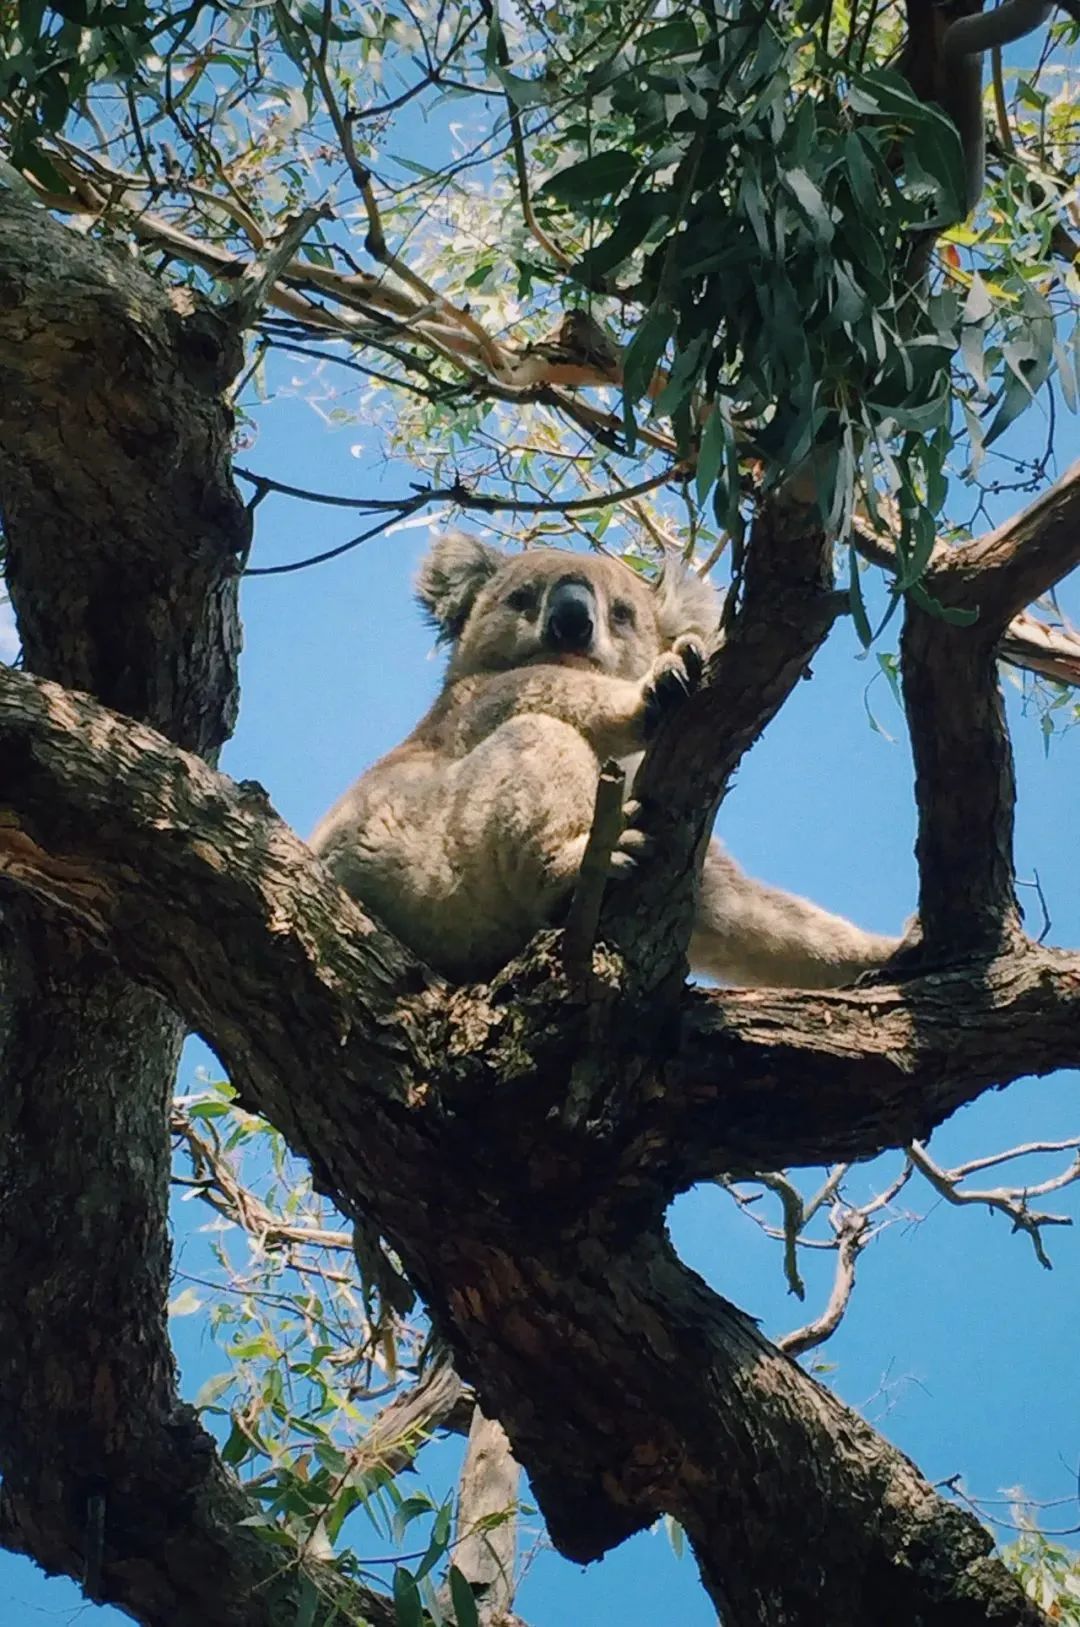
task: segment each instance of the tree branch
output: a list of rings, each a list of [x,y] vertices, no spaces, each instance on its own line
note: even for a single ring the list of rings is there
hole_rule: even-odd
[[[641,866],[641,876],[621,888],[605,913],[602,926],[628,954],[643,988],[677,990],[685,974],[685,948],[690,935],[694,857],[736,767],[800,680],[845,602],[832,591],[831,547],[802,504],[779,495],[763,504],[747,545],[741,593],[735,614],[707,668],[703,685],[666,721],[646,754],[632,791],[644,808],[643,826],[656,840],[656,859]]]
[[[902,1458],[767,1348],[748,1324],[667,1255],[650,1227],[671,1192],[703,1171],[863,1155],[914,1136],[989,1083],[1077,1058],[1078,960],[1034,950],[964,976],[815,997],[730,993],[688,998],[678,1056],[666,1063],[631,1033],[625,1121],[600,1138],[565,1126],[556,1113],[580,1044],[583,1014],[559,983],[550,946],[505,972],[487,993],[440,992],[343,896],[252,791],[235,787],[140,726],[112,717],[87,699],[11,672],[0,675],[0,779],[8,801],[0,835],[5,873],[61,909],[136,974],[166,991],[216,1047],[246,1103],[267,1112],[314,1165],[316,1178],[344,1209],[371,1206],[538,1489],[555,1539],[571,1557],[591,1558],[662,1512],[672,1512],[697,1541],[710,1586],[736,1627],[797,1610],[805,1548],[785,1554],[776,1532],[799,1528],[795,1510],[822,1510],[824,1554],[835,1548],[839,1570],[830,1579],[830,1627],[889,1619],[872,1581],[883,1565],[913,1619],[959,1625],[980,1587],[1010,1601],[1002,1622],[1037,1622],[1003,1571],[986,1559],[984,1536],[938,1502]],[[760,1530],[745,1548],[746,1510],[760,1502],[762,1451],[783,1465]],[[866,1516],[882,1498],[900,1497],[921,1531]],[[836,1429],[866,1443],[856,1462],[825,1441]],[[855,1539],[865,1547],[857,1584],[841,1554]],[[923,1541],[939,1547],[930,1575],[922,1567]],[[416,1081],[447,1080],[441,1100]],[[629,1240],[595,1254],[595,1236]]]
[[[964,975],[826,997],[716,996],[687,998],[680,1029],[628,1025],[616,1058],[627,1082],[618,1115],[591,1135],[557,1114],[588,1024],[548,938],[482,991],[446,991],[339,891],[251,785],[235,787],[146,727],[43,680],[0,671],[0,861],[7,879],[65,924],[48,933],[20,910],[21,948],[5,972],[0,1260],[9,1297],[0,1308],[0,1448],[4,1455],[3,1538],[161,1627],[294,1621],[334,1579],[315,1567],[292,1568],[239,1522],[249,1505],[215,1465],[208,1439],[177,1404],[164,1332],[166,1085],[178,1030],[158,1004],[107,973],[99,949],[183,1011],[216,1048],[246,1102],[274,1119],[345,1212],[371,1211],[417,1283],[489,1414],[499,1416],[564,1552],[586,1560],[668,1511],[687,1528],[729,1627],[784,1620],[964,1627],[974,1619],[1015,1627],[1042,1620],[998,1562],[978,1524],[936,1497],[904,1458],[764,1342],[754,1327],[676,1261],[659,1230],[664,1195],[693,1174],[687,1133],[700,1123],[714,1167],[787,1162],[790,1147],[856,1149],[907,1124],[906,1140],[1010,1068],[1075,1056],[1077,963],[1033,949]],[[131,490],[74,459],[94,517],[112,505],[127,572],[100,568],[92,610],[49,580],[29,526],[34,488],[66,469],[63,444],[50,443],[28,475],[10,448],[39,427],[5,418],[5,480],[18,494],[19,610],[50,669],[200,746],[219,735],[233,698],[213,659],[236,653],[227,616],[210,638],[214,607],[230,607],[236,558],[209,524],[183,537],[184,506],[205,500],[194,446],[200,424],[210,470],[226,468],[224,446],[195,400],[178,424],[138,412],[140,388],[176,389],[150,363],[186,354],[158,306],[138,338],[119,325],[99,355],[91,305],[71,348],[37,353],[67,434],[107,448],[154,463],[145,422],[162,438],[165,520],[144,502],[153,467],[130,468]],[[712,791],[794,682],[834,613],[821,540],[779,527],[760,531],[728,664],[735,732]],[[98,303],[120,313],[123,262],[80,243],[102,275]],[[175,608],[168,594],[189,555],[204,566],[204,599]],[[381,1603],[347,1587],[330,1597],[342,1615],[377,1617]],[[123,586],[141,639],[121,644],[128,666],[109,666],[108,637],[128,625]],[[73,352],[93,378],[62,400],[62,361]],[[769,1028],[768,1012],[807,1027],[808,1047]],[[769,635],[766,592],[779,586],[780,633]],[[79,511],[61,481],[67,528],[78,533]],[[195,393],[216,401],[216,361]],[[703,811],[692,790],[681,797],[688,821]],[[84,587],[77,550],[65,580]],[[41,326],[66,330],[43,304]],[[83,261],[58,261],[77,283]]]
[[[918,828],[915,848],[919,874],[919,919],[925,955],[934,960],[996,951],[1012,941],[1020,931],[1013,856],[1015,785],[1012,753],[999,683],[995,643],[999,629],[980,621],[969,627],[954,625],[909,603],[901,643],[903,693],[914,762]]]
[[[993,627],[999,636],[1011,618],[1051,588],[1080,563],[1080,461],[1075,462],[1064,475],[1025,510],[995,530],[950,552],[928,573],[927,590],[945,605],[978,609],[981,627]]]
[[[158,1627],[267,1627],[297,1619],[311,1591],[337,1602],[343,1616],[392,1627],[393,1606],[323,1566],[290,1567],[243,1522],[256,1508],[217,1463],[210,1438],[178,1399],[164,1313],[169,1281],[167,1111],[182,1027],[154,995],[133,986],[54,918],[4,887],[0,955],[0,1412],[0,1542]],[[0,490],[9,583],[27,664],[146,719],[182,743],[211,754],[229,733],[236,709],[238,564],[248,544],[248,518],[228,475],[231,419],[220,395],[241,357],[237,338],[214,313],[183,292],[171,299],[136,264],[66,230],[41,210],[19,204],[0,186]]]

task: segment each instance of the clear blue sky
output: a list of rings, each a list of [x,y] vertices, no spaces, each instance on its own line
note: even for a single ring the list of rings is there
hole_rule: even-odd
[[[1047,1274],[1001,1216],[944,1208],[926,1188],[913,1181],[899,1202],[923,1220],[894,1225],[862,1258],[855,1298],[840,1331],[819,1355],[836,1368],[827,1379],[935,1479],[960,1473],[973,1493],[992,1498],[1013,1484],[1042,1499],[1074,1493],[1080,1453],[1080,1407],[1075,1380],[1080,1233],[1056,1228],[1047,1239],[1056,1270]],[[316,570],[246,584],[242,713],[224,767],[264,782],[280,812],[304,834],[347,783],[410,728],[439,686],[441,659],[411,602],[410,581],[428,536],[418,528],[383,538]],[[882,680],[872,687],[874,711],[896,740],[892,744],[868,725],[863,695],[875,663],[861,658],[852,630],[842,625],[773,728],[748,759],[720,818],[722,835],[747,869],[882,930],[898,930],[914,905],[910,766],[901,719]],[[585,1573],[548,1553],[537,1559],[518,1601],[531,1626],[703,1627],[714,1620],[689,1557],[677,1562],[660,1532],[646,1533]],[[1080,944],[1080,894],[1075,815],[1080,796],[1080,733],[1057,741],[1046,760],[1036,723],[1012,707],[1020,786],[1017,856],[1021,876],[1038,869],[1053,918],[1051,942]],[[831,1257],[804,1258],[809,1297],[803,1308],[786,1296],[778,1253],[717,1189],[703,1189],[677,1202],[671,1223],[680,1252],[709,1280],[778,1335],[822,1308],[831,1280]],[[404,491],[410,473],[404,466],[383,470],[350,454],[357,429],[332,430],[295,398],[261,409],[259,444],[241,460],[287,481],[363,497]],[[955,1161],[1026,1140],[1067,1136],[1080,1130],[1074,1074],[993,1094],[959,1115],[933,1139],[939,1161]],[[127,1618],[85,1605],[70,1582],[46,1582],[28,1561],[0,1554],[0,1624],[11,1627],[73,1622],[108,1627]],[[266,564],[316,551],[359,530],[349,515],[270,498],[261,506],[254,563]],[[223,1362],[191,1317],[176,1326],[188,1395]],[[1048,1207],[1078,1212],[1076,1191],[1049,1199]],[[1048,1516],[1047,1525],[1075,1524],[1076,1504]],[[196,1218],[188,1205],[177,1215],[178,1243]],[[870,1192],[878,1172],[871,1165],[852,1184]],[[444,1450],[431,1473],[441,1483],[449,1470]]]

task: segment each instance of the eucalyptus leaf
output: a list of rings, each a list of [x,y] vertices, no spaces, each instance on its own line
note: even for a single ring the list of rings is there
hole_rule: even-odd
[[[547,180],[539,189],[539,194],[553,198],[563,203],[574,204],[598,200],[621,191],[627,186],[639,169],[639,161],[633,154],[618,149],[597,153],[558,172]]]
[[[623,389],[625,402],[632,403],[641,398],[650,386],[658,364],[675,329],[676,315],[669,307],[659,304],[650,308],[640,324],[623,358]]]
[[[455,1618],[456,1627],[480,1627],[478,1610],[472,1587],[463,1574],[455,1565],[451,1565],[448,1574],[449,1590]]]
[[[415,1581],[410,1573],[399,1566],[394,1572],[393,1583],[393,1593],[396,1627],[423,1627],[424,1613],[420,1594]]]

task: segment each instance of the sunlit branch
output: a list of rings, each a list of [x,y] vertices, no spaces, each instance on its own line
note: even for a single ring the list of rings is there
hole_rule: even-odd
[[[835,1332],[847,1308],[854,1288],[856,1262],[867,1241],[868,1220],[862,1212],[837,1205],[829,1217],[837,1239],[837,1264],[833,1288],[826,1307],[819,1317],[777,1340],[778,1347],[794,1357],[824,1342]]]
[[[1041,1228],[1050,1225],[1071,1226],[1072,1217],[1031,1210],[1027,1207],[1029,1199],[1080,1181],[1080,1155],[1064,1173],[1045,1182],[1021,1187],[978,1190],[962,1190],[959,1184],[965,1172],[959,1169],[947,1170],[937,1165],[920,1142],[914,1141],[907,1149],[913,1164],[941,1197],[955,1206],[979,1205],[1005,1213],[1012,1221],[1014,1231],[1024,1231],[1030,1238],[1037,1258],[1044,1269],[1051,1269],[1052,1264],[1043,1247]]]

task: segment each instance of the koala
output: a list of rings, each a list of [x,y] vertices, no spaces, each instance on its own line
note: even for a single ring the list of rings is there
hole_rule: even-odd
[[[592,822],[600,768],[605,759],[638,759],[657,719],[695,685],[719,621],[719,598],[711,586],[671,565],[652,586],[617,559],[542,548],[511,557],[465,534],[447,534],[434,545],[420,571],[417,597],[451,651],[443,688],[435,704],[406,740],[367,771],[318,824],[310,843],[342,885],[436,972],[459,982],[486,980],[555,919],[572,894]],[[900,940],[869,933],[812,903],[751,880],[713,840],[699,874],[690,960],[694,971],[728,983],[812,988],[840,985],[890,958]],[[645,838],[630,825],[611,860],[614,875],[631,868]]]

